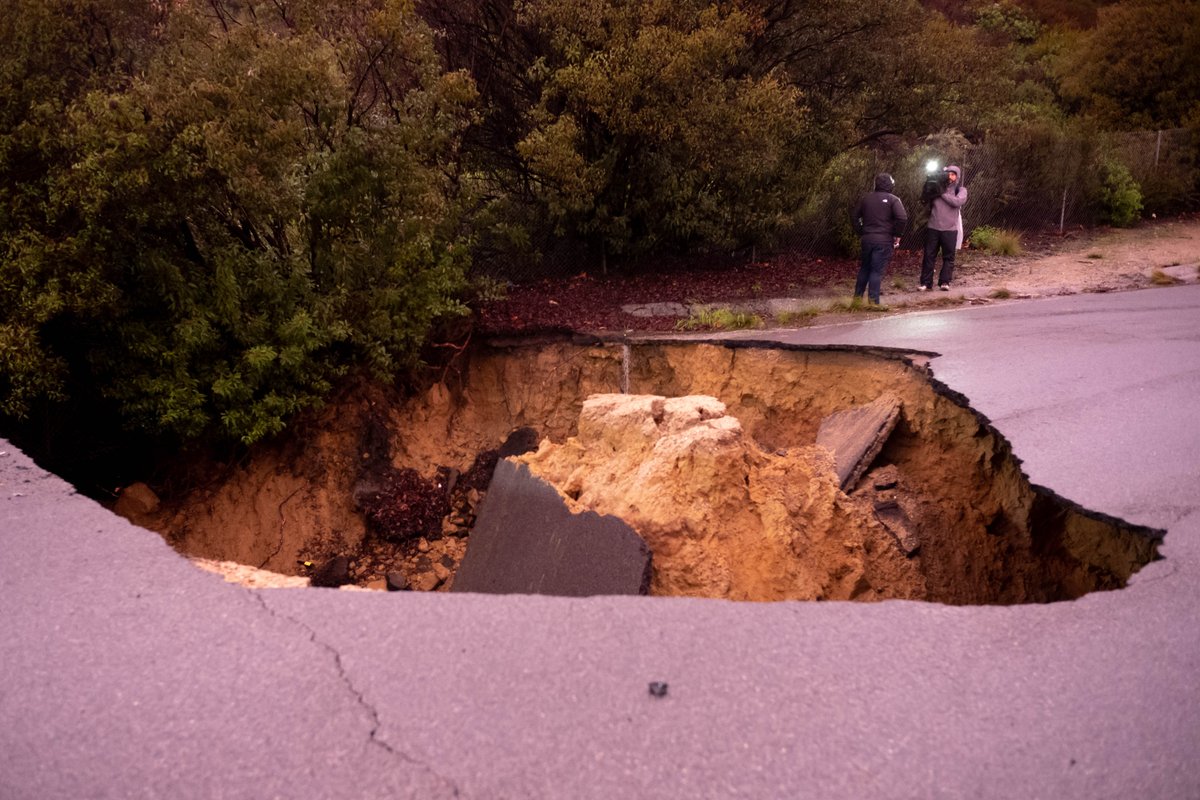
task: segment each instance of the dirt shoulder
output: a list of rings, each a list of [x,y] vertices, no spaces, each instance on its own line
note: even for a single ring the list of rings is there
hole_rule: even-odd
[[[478,309],[478,331],[485,336],[561,331],[619,333],[718,330],[722,327],[799,327],[835,322],[865,310],[848,307],[858,266],[856,259],[832,259],[781,253],[765,261],[716,269],[667,267],[647,270],[636,276],[599,277],[583,272],[571,278],[511,287],[507,297]],[[913,249],[896,252],[884,281],[881,308],[870,313],[896,313],[963,304],[984,304],[1084,292],[1108,292],[1200,281],[1200,213],[1161,220],[1149,220],[1132,229],[1096,229],[1022,235],[1023,254],[1004,257],[970,249],[959,251],[954,282],[949,292],[917,292],[921,253]],[[713,310],[745,315],[741,320],[719,319]]]
[[[1184,218],[1150,223],[1131,229],[1101,229],[1066,238],[1054,252],[1012,257],[993,256],[971,251],[966,252],[955,288],[962,291],[1006,289],[1015,295],[1043,296],[1049,294],[1115,291],[1156,285],[1155,271],[1160,271],[1169,278],[1186,282],[1197,282],[1200,265],[1200,218]]]
[[[1001,256],[968,249],[959,252],[951,291],[917,292],[921,255],[914,251],[898,253],[885,280],[881,300],[887,314],[964,304],[978,305],[1041,297],[1119,291],[1200,282],[1200,218],[1190,217],[1150,222],[1131,229],[1099,229],[1075,232],[1063,237],[1044,236],[1031,242],[1028,251],[1018,256]],[[767,328],[832,323],[853,314],[871,313],[846,306],[853,289],[853,275],[792,297],[714,304],[709,307],[757,314]]]

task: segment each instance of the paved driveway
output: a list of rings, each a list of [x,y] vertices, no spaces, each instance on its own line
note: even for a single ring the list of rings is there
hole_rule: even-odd
[[[936,350],[935,375],[963,394],[1010,439],[1033,480],[1095,510],[1168,529],[1161,560],[1140,571],[1127,589],[1045,606],[954,608],[916,602],[739,604],[702,600],[350,593],[318,589],[251,591],[195,570],[151,533],[132,527],[34,467],[24,455],[0,441],[0,798],[233,797],[703,798],[707,797],[1200,798],[1200,286],[1094,295],[875,319],[854,325],[771,334],[787,341],[856,343]],[[669,683],[665,698],[647,693],[651,680]]]

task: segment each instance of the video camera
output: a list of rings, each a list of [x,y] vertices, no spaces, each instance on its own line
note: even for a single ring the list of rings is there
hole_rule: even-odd
[[[930,204],[945,191],[949,184],[949,174],[946,168],[941,168],[937,160],[930,160],[926,165],[926,177],[921,196],[921,202]]]

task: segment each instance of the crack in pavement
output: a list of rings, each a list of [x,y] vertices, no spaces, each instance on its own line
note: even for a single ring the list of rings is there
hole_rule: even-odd
[[[309,641],[324,650],[332,657],[339,678],[360,707],[369,715],[371,726],[368,736],[369,742],[402,761],[426,772],[447,787],[455,798],[465,797],[455,782],[441,774],[431,766],[394,747],[379,737],[379,733],[382,723],[377,709],[367,701],[362,691],[356,687],[345,669],[340,652],[330,644],[320,639],[315,630],[303,622],[287,614],[270,607],[259,591],[249,590],[252,596],[259,606],[274,618],[283,620],[299,628],[308,634]]]

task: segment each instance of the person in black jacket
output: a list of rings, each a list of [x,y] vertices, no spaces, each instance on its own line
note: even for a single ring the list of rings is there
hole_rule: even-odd
[[[881,283],[894,249],[899,246],[900,238],[907,225],[908,217],[900,198],[891,193],[895,183],[891,175],[882,172],[875,178],[874,191],[863,195],[852,217],[852,226],[855,234],[861,237],[861,261],[854,294],[859,299],[867,291],[870,302],[879,304]]]

